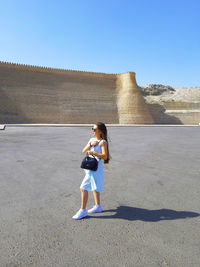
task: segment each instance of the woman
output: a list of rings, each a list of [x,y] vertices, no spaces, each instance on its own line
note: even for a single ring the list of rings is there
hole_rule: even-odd
[[[84,169],[85,173],[85,176],[82,182],[80,187],[81,193],[81,208],[72,218],[76,220],[80,219],[87,216],[89,212],[90,213],[102,212],[102,208],[100,204],[100,192],[102,192],[103,188],[104,176],[104,172],[102,160],[104,160],[104,163],[109,163],[110,158],[107,137],[107,129],[104,123],[100,122],[94,124],[92,129],[93,133],[93,137],[89,141],[87,145],[83,148],[82,153],[86,153],[89,155],[93,155],[97,158],[98,162],[98,167],[97,171],[95,171]],[[88,191],[92,191],[94,196],[95,204],[87,213],[86,206],[88,199]]]

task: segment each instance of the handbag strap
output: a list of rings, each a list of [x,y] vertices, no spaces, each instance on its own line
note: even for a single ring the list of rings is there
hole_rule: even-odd
[[[98,163],[101,159],[94,155],[89,155],[87,156],[93,156],[96,160],[97,158]],[[96,147],[93,145],[90,146],[92,147]],[[98,143],[99,145],[99,142],[102,140],[99,140]],[[89,143],[91,144],[91,142]]]
[[[96,156],[91,154],[92,155],[87,155],[87,157],[91,157],[91,156],[97,160],[99,162],[101,159]]]

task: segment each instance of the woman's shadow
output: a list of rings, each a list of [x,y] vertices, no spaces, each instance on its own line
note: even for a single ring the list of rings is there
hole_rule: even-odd
[[[163,220],[172,220],[188,218],[196,217],[200,216],[200,214],[195,212],[185,211],[177,211],[169,209],[150,210],[146,209],[138,208],[127,206],[120,206],[115,209],[105,210],[101,213],[99,215],[101,216],[98,216],[92,215],[93,218],[106,219],[114,218],[118,219],[131,220],[129,221],[139,220],[149,222],[155,222]],[[103,215],[108,212],[115,212],[115,214],[111,215]]]

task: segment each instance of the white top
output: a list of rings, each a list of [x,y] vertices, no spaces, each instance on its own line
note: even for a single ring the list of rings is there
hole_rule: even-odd
[[[96,137],[92,137],[92,138],[90,138],[90,140],[88,142],[88,144],[93,141],[100,141],[99,143],[99,146],[102,143],[107,141],[105,139],[97,139]],[[101,140],[101,141],[100,140]]]
[[[102,143],[107,141],[103,139],[100,139],[102,140],[95,138],[97,137],[92,137],[88,142],[88,144],[93,141],[101,141],[95,146],[91,146],[89,150],[92,151],[94,151],[98,153],[102,153],[101,144]],[[101,158],[98,158],[98,157],[94,155],[97,160],[100,161],[101,161]],[[88,155],[91,157],[92,157],[92,155]]]

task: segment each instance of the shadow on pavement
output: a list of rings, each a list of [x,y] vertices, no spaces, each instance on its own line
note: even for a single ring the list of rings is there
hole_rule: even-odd
[[[200,214],[195,212],[185,211],[177,211],[169,209],[150,210],[146,209],[138,208],[127,206],[120,206],[115,209],[105,210],[97,216],[92,215],[93,219],[94,218],[106,219],[115,218],[133,221],[131,220],[138,220],[150,222],[155,222],[163,220],[172,220],[188,218],[196,217],[200,216]],[[113,215],[102,215],[107,212],[117,212]]]

